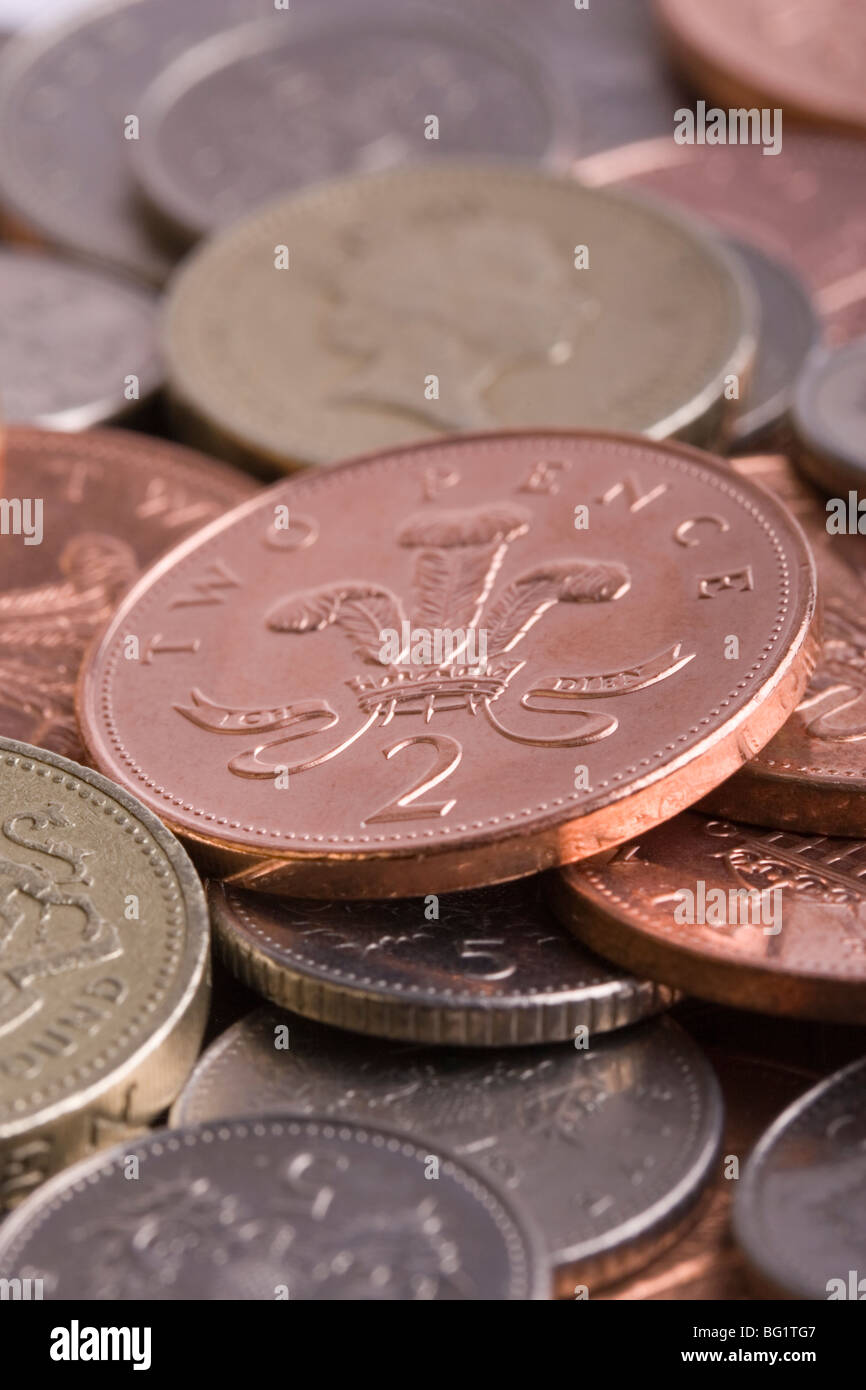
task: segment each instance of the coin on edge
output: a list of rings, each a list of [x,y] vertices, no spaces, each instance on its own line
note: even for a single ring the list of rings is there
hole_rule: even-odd
[[[74,713],[74,690],[81,661],[88,644],[111,615],[121,595],[154,559],[178,542],[252,494],[256,487],[248,477],[190,450],[129,431],[100,429],[71,434],[13,426],[5,432],[5,497],[21,503],[21,532],[0,538],[0,732],[83,762],[84,757]]]
[[[0,248],[0,412],[5,423],[23,423],[58,429],[82,429],[131,414],[153,395],[162,382],[162,365],[158,348],[156,299],[132,283],[88,267],[42,255]]]
[[[733,1228],[764,1296],[814,1300],[864,1299],[863,1271],[866,1265],[866,1057],[833,1074],[783,1111],[762,1139],[748,1161],[737,1186]]]
[[[10,1205],[60,1168],[155,1118],[174,1098],[195,1059],[203,1033],[209,994],[207,907],[201,885],[185,852],[155,816],[102,776],[47,751],[0,738],[0,880],[4,893],[0,915],[0,1205]]]
[[[851,529],[847,512],[848,494],[851,489],[866,499],[866,336],[831,351],[819,351],[813,354],[798,381],[793,403],[792,420],[795,440],[794,461],[825,493],[843,494],[846,529]],[[860,512],[855,498],[853,529],[859,534],[866,535],[866,504]]]
[[[473,436],[411,447],[303,475],[267,490],[157,563],[122,604],[82,672],[77,710],[93,763],[128,786],[195,846],[206,869],[246,887],[307,897],[386,897],[445,892],[504,881],[598,852],[698,800],[768,741],[796,706],[815,663],[815,566],[799,528],[773,497],[698,450],[623,436],[546,431]],[[126,658],[129,635],[138,637],[139,660]]]
[[[866,11],[852,0],[823,0],[819,6],[808,3],[791,6],[788,0],[727,0],[723,7],[714,0],[653,0],[673,56],[702,92],[713,100],[735,107],[783,107],[785,118],[818,121],[862,134],[866,129],[866,97],[863,80],[863,61],[866,50]]]
[[[793,270],[750,243],[739,239],[729,239],[730,247],[743,262],[755,290],[758,309],[757,345],[754,368],[731,433],[731,447],[739,450],[749,447],[778,428],[787,417],[798,376],[810,352],[820,339],[820,324],[808,290]]]
[[[673,991],[615,970],[580,947],[551,914],[537,877],[507,885],[426,899],[334,903],[272,897],[211,882],[207,893],[212,925],[223,958],[240,980],[279,1005],[330,1025],[377,1036],[438,1044],[485,1046],[522,1045],[574,1039],[580,1026],[596,1033],[621,1027],[667,1008],[676,997]]]
[[[586,945],[625,967],[703,998],[764,1013],[852,1024],[866,1023],[866,842],[797,835],[792,832],[758,828],[688,812],[652,830],[617,851],[605,862],[569,866],[550,880],[552,902],[560,918]]]
[[[45,1299],[170,1301],[201,1300],[523,1301],[548,1298],[550,1283],[539,1238],[510,1197],[480,1171],[440,1149],[437,1137],[426,1142],[362,1124],[288,1115],[157,1132],[73,1167],[20,1207],[0,1228],[0,1277],[40,1278]],[[126,1180],[130,1158],[138,1160],[138,1182]]]
[[[436,1135],[459,1159],[476,1162],[519,1201],[544,1236],[559,1297],[575,1297],[575,1284],[588,1284],[590,1293],[650,1259],[680,1236],[716,1164],[723,1118],[721,1096],[712,1068],[685,1032],[667,1019],[641,1024],[623,1033],[593,1037],[587,1048],[563,1046],[503,1052],[411,1048],[352,1036],[270,1009],[261,1009],[235,1025],[205,1052],[173,1112],[174,1124],[288,1110],[327,1114],[335,1125],[344,1121],[385,1123],[402,1132]]]
[[[557,130],[549,76],[527,49],[509,41],[506,34],[457,15],[404,5],[385,12],[313,15],[313,23],[275,18],[214,36],[184,53],[155,79],[142,102],[141,138],[131,151],[140,185],[171,231],[190,242],[251,211],[257,204],[319,180],[351,172],[361,173],[428,157],[492,156],[514,160],[554,158],[566,133]],[[290,139],[273,138],[278,129],[290,132]]]
[[[581,188],[574,180],[528,169],[469,164],[398,170],[331,182],[269,205],[218,234],[188,258],[172,282],[164,320],[167,370],[180,428],[213,450],[284,470],[431,438],[446,432],[531,426],[630,429],[661,438],[675,434],[703,444],[722,437],[735,404],[725,397],[729,374],[747,375],[755,351],[750,286],[723,244],[674,211],[618,193]]]
[[[785,456],[765,455],[732,459],[736,471],[772,489],[802,525],[816,560],[822,608],[822,641],[820,659],[803,697],[777,734],[730,778],[705,797],[699,808],[763,825],[821,834],[866,837],[866,554],[866,538],[858,533],[830,533],[826,500],[798,476]]]
[[[795,268],[811,291],[829,340],[840,343],[866,329],[866,285],[862,250],[866,236],[866,144],[861,139],[785,130],[781,151],[765,158],[763,145],[678,145],[672,136],[642,141],[580,160],[574,166],[578,178],[592,186],[616,185],[665,197],[703,217],[728,234],[748,241],[774,258]]]
[[[5,47],[0,60],[0,198],[5,232],[30,241],[34,238],[107,263],[159,284],[171,269],[172,257],[147,226],[127,162],[129,145],[141,129],[131,125],[147,84],[183,47],[212,34],[217,27],[274,14],[274,0],[106,0],[65,21],[17,37]]]

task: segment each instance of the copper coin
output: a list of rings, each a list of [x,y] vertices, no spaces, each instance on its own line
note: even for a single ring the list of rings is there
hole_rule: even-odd
[[[814,1300],[863,1300],[866,1295],[866,1085],[866,1058],[862,1058],[816,1085],[782,1112],[764,1135],[737,1185],[734,1228],[761,1292],[768,1296]]]
[[[84,758],[74,715],[74,687],[84,650],[114,609],[119,598],[147,565],[176,543],[249,495],[255,487],[245,476],[183,448],[124,431],[98,430],[72,434],[14,427],[6,431],[4,500],[18,504],[19,532],[0,536],[0,733],[60,752],[79,762]]]
[[[236,875],[237,885],[314,897],[380,897],[443,892],[510,879],[596,852],[694,802],[764,744],[798,701],[815,661],[814,565],[800,530],[776,500],[707,454],[630,437],[562,431],[470,436],[397,450],[276,485],[153,568],[119,610],[83,673],[78,706],[86,743],[96,764],[133,789],[195,845],[209,868]],[[137,637],[139,660],[126,658],[130,636]]]
[[[866,336],[838,348],[814,353],[798,382],[793,404],[792,425],[796,442],[795,460],[800,468],[826,492],[840,495],[847,504],[849,489],[866,499]],[[861,516],[855,504],[853,528],[858,535],[866,535],[866,515]],[[851,523],[846,515],[846,529],[851,530]]]
[[[157,306],[155,296],[118,277],[109,276],[89,267],[51,257],[0,249],[0,411],[5,422],[72,430],[116,420],[140,407],[161,385],[162,369],[157,338]]]
[[[592,1034],[613,1030],[666,1008],[675,997],[673,991],[612,968],[582,948],[554,917],[544,899],[542,881],[537,877],[496,887],[425,899],[400,899],[382,902],[321,902],[269,896],[214,883],[209,887],[209,908],[221,954],[242,981],[280,1005],[314,1020],[374,1036],[439,1044],[512,1046],[574,1039],[582,1026]]]
[[[279,17],[216,36],[192,48],[164,70],[148,90],[142,107],[142,135],[133,152],[139,184],[171,229],[187,243],[248,212],[263,201],[324,178],[431,158],[486,154],[509,159],[540,159],[554,154],[556,109],[549,104],[550,82],[529,51],[511,43],[496,27],[491,31],[454,15],[411,7],[355,13],[296,16],[287,24]],[[291,133],[288,139],[274,138],[280,128]]]
[[[798,476],[784,456],[766,455],[734,460],[737,472],[771,488],[794,514],[805,531],[816,559],[823,612],[821,657],[804,696],[781,730],[732,779],[713,790],[703,804],[707,809],[735,818],[769,826],[837,835],[866,836],[866,539],[862,534],[830,534],[826,500]]]
[[[866,12],[859,0],[792,0],[727,0],[723,6],[716,0],[655,0],[655,11],[666,32],[672,54],[705,94],[726,106],[782,106],[786,117],[820,121],[861,132],[866,128],[866,90],[862,79],[866,57]]]
[[[618,183],[662,195],[702,215],[727,232],[748,241],[797,271],[811,290],[829,339],[840,342],[866,329],[857,326],[866,312],[866,268],[863,249],[866,242],[866,144],[860,140],[785,130],[781,152],[766,157],[760,145],[678,145],[671,136],[628,145],[578,162],[574,168],[579,177],[595,186]]]
[[[78,14],[15,39],[3,52],[0,68],[0,201],[7,234],[57,245],[159,283],[171,269],[172,257],[147,226],[128,164],[129,147],[136,135],[128,117],[139,120],[141,95],[154,76],[185,47],[228,25],[275,14],[273,0],[107,0]]]
[[[866,846],[864,842],[761,829],[686,812],[619,849],[608,861],[566,868],[550,881],[555,909],[584,943],[629,969],[689,991],[699,997],[767,1013],[851,1023],[866,1023]]]

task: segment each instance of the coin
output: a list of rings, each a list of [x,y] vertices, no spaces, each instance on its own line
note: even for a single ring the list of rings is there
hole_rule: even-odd
[[[834,350],[814,353],[798,382],[794,400],[792,420],[796,441],[795,461],[826,493],[841,494],[847,503],[849,489],[866,496],[866,336]],[[858,514],[855,503],[855,532],[866,535],[866,517]]]
[[[859,534],[829,534],[826,501],[797,476],[785,456],[746,456],[733,462],[737,471],[771,488],[802,524],[816,559],[823,610],[821,659],[799,704],[776,735],[727,782],[711,791],[701,807],[735,818],[775,827],[837,835],[866,836],[866,621],[866,540]]]
[[[132,150],[141,187],[173,232],[188,243],[245,214],[263,201],[320,179],[348,172],[363,172],[428,157],[494,154],[509,159],[539,159],[554,154],[555,112],[550,105],[545,74],[528,53],[499,34],[449,15],[411,8],[383,13],[313,16],[313,22],[276,18],[213,37],[187,52],[162,72],[146,95],[142,112],[142,138]],[[276,130],[290,131],[290,139],[274,139]]]
[[[0,67],[0,198],[8,233],[39,240],[100,260],[159,284],[166,276],[173,260],[142,218],[127,157],[136,130],[129,117],[140,118],[139,100],[151,79],[182,49],[220,27],[274,13],[273,0],[129,0],[106,0],[83,13],[17,39],[4,50]]]
[[[27,423],[55,429],[81,429],[129,414],[154,393],[161,383],[162,369],[157,343],[155,300],[147,292],[94,270],[45,256],[0,249],[0,407],[6,423]]]
[[[738,1185],[734,1213],[735,1233],[761,1286],[770,1296],[822,1300],[862,1299],[866,1290],[862,1272],[866,1266],[866,1059],[861,1059],[826,1079],[786,1109],[765,1134],[746,1167]]]
[[[866,15],[857,0],[827,0],[819,7],[805,0],[729,0],[722,9],[714,0],[655,0],[655,9],[676,60],[711,99],[735,106],[783,106],[786,118],[820,121],[861,133],[866,127],[866,96],[863,85],[863,60],[866,49]]]
[[[692,224],[646,204],[536,171],[467,165],[387,172],[337,181],[271,204],[218,235],[188,258],[173,284],[166,312],[166,350],[170,382],[182,428],[224,453],[284,469],[425,439],[448,431],[536,425],[634,429],[660,438],[676,433],[703,443],[725,429],[727,375],[747,371],[753,354],[748,291],[722,244],[705,240]]]
[[[866,236],[866,147],[861,140],[786,130],[780,153],[765,158],[762,145],[679,145],[670,137],[644,141],[579,161],[574,168],[579,178],[593,186],[622,183],[624,187],[655,193],[706,217],[721,230],[744,239],[775,258],[795,268],[811,291],[829,339],[838,343],[866,329],[858,326],[866,313],[866,278],[862,250]]]
[[[862,842],[755,828],[688,812],[637,838],[606,861],[563,869],[551,882],[552,903],[562,919],[585,944],[626,967],[704,998],[766,1013],[850,1023],[866,1023],[866,844]]]
[[[668,1007],[675,996],[670,990],[616,971],[581,949],[551,914],[537,878],[513,884],[430,899],[335,903],[270,897],[212,883],[208,894],[211,919],[223,956],[238,978],[274,1002],[325,1023],[381,1037],[477,1046],[530,1044],[573,1039],[580,1025],[595,1033],[620,1027]]]
[[[732,443],[737,449],[747,448],[774,431],[788,415],[795,383],[809,353],[820,339],[820,325],[809,294],[802,282],[787,266],[748,242],[738,239],[731,242],[733,250],[742,259],[755,289],[758,308],[757,346],[754,369],[738,414],[732,428]]]
[[[0,883],[0,1036],[0,1206],[18,1200],[57,1169],[153,1118],[171,1102],[196,1056],[203,1031],[209,993],[207,909],[202,888],[183,849],[152,814],[102,776],[54,754],[13,740],[0,739]]]
[[[378,1301],[530,1300],[547,1298],[550,1283],[537,1237],[507,1196],[485,1176],[439,1149],[438,1137],[425,1143],[361,1124],[286,1116],[158,1132],[69,1169],[24,1205],[0,1228],[0,1277],[41,1278],[43,1298],[86,1300],[209,1300]],[[130,1160],[136,1160],[138,1181],[128,1181]]]
[[[599,851],[698,799],[762,746],[795,707],[814,664],[814,570],[804,539],[780,504],[707,454],[625,436],[548,432],[469,437],[407,448],[306,475],[268,490],[152,569],[120,608],[83,671],[78,706],[85,741],[95,763],[129,787],[193,843],[208,871],[234,875],[237,886],[307,897],[384,897],[439,893],[511,879]],[[138,636],[140,660],[125,658],[128,636]],[[726,659],[732,633],[738,634],[739,660]]]
[[[0,733],[46,747],[81,762],[84,756],[74,715],[74,687],[85,648],[108,619],[119,598],[146,565],[171,546],[251,494],[255,487],[248,478],[189,450],[126,431],[92,430],[76,435],[14,426],[5,432],[5,501],[19,504],[22,532],[0,538]]]
[[[599,1294],[601,1298],[622,1301],[718,1300],[743,1300],[752,1297],[744,1261],[731,1232],[730,1221],[733,1190],[738,1185],[723,1174],[721,1164],[701,1204],[695,1223],[672,1248],[644,1269]],[[778,1112],[779,1106],[799,1096],[814,1081],[814,1076],[778,1062],[768,1063],[765,1059],[732,1051],[736,1039],[723,1050],[708,1054],[721,1085],[725,1108],[725,1130],[722,1145],[725,1169],[730,1169],[730,1157],[735,1157],[741,1166],[766,1126]]]
[[[545,1238],[559,1296],[574,1297],[576,1284],[588,1284],[591,1292],[644,1262],[674,1240],[714,1169],[721,1134],[722,1104],[712,1068],[684,1032],[668,1020],[642,1024],[624,1033],[593,1038],[587,1051],[562,1045],[505,1052],[426,1050],[350,1036],[270,1009],[262,1009],[234,1026],[205,1053],[173,1111],[174,1124],[290,1110],[326,1114],[334,1120],[385,1123],[403,1132],[435,1135],[462,1160],[477,1162],[521,1202]]]

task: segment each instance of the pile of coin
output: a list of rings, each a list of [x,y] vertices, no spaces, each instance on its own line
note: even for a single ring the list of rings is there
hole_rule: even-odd
[[[0,1280],[38,1281],[46,1299],[474,1299],[851,1298],[849,1271],[866,1268],[864,1230],[843,1216],[866,1186],[866,625],[866,260],[862,91],[833,77],[834,50],[780,39],[755,0],[739,0],[721,42],[709,4],[596,9],[559,4],[275,4],[270,0],[118,0],[9,41],[0,57],[0,396],[5,422],[0,522]],[[676,70],[721,102],[745,93],[805,122],[800,130],[741,123],[758,141],[679,139],[696,99]],[[862,60],[861,20],[838,7]]]

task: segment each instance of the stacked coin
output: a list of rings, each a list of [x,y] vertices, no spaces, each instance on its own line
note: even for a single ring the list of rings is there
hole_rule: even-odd
[[[861,95],[850,76],[863,24],[836,5],[852,58],[824,43],[781,40],[772,15],[739,0],[723,30],[709,4],[589,7],[490,0],[284,6],[264,0],[117,0],[10,42],[0,59],[1,405],[5,420],[0,531],[0,1201],[0,1285],[38,1280],[44,1298],[98,1300],[472,1300],[844,1297],[866,1248],[839,1216],[864,1185],[862,1028],[866,1021],[866,514],[864,193]],[[658,55],[665,43],[702,98],[696,109]],[[748,98],[776,110],[708,113],[706,101]],[[823,127],[787,134],[788,114]]]

